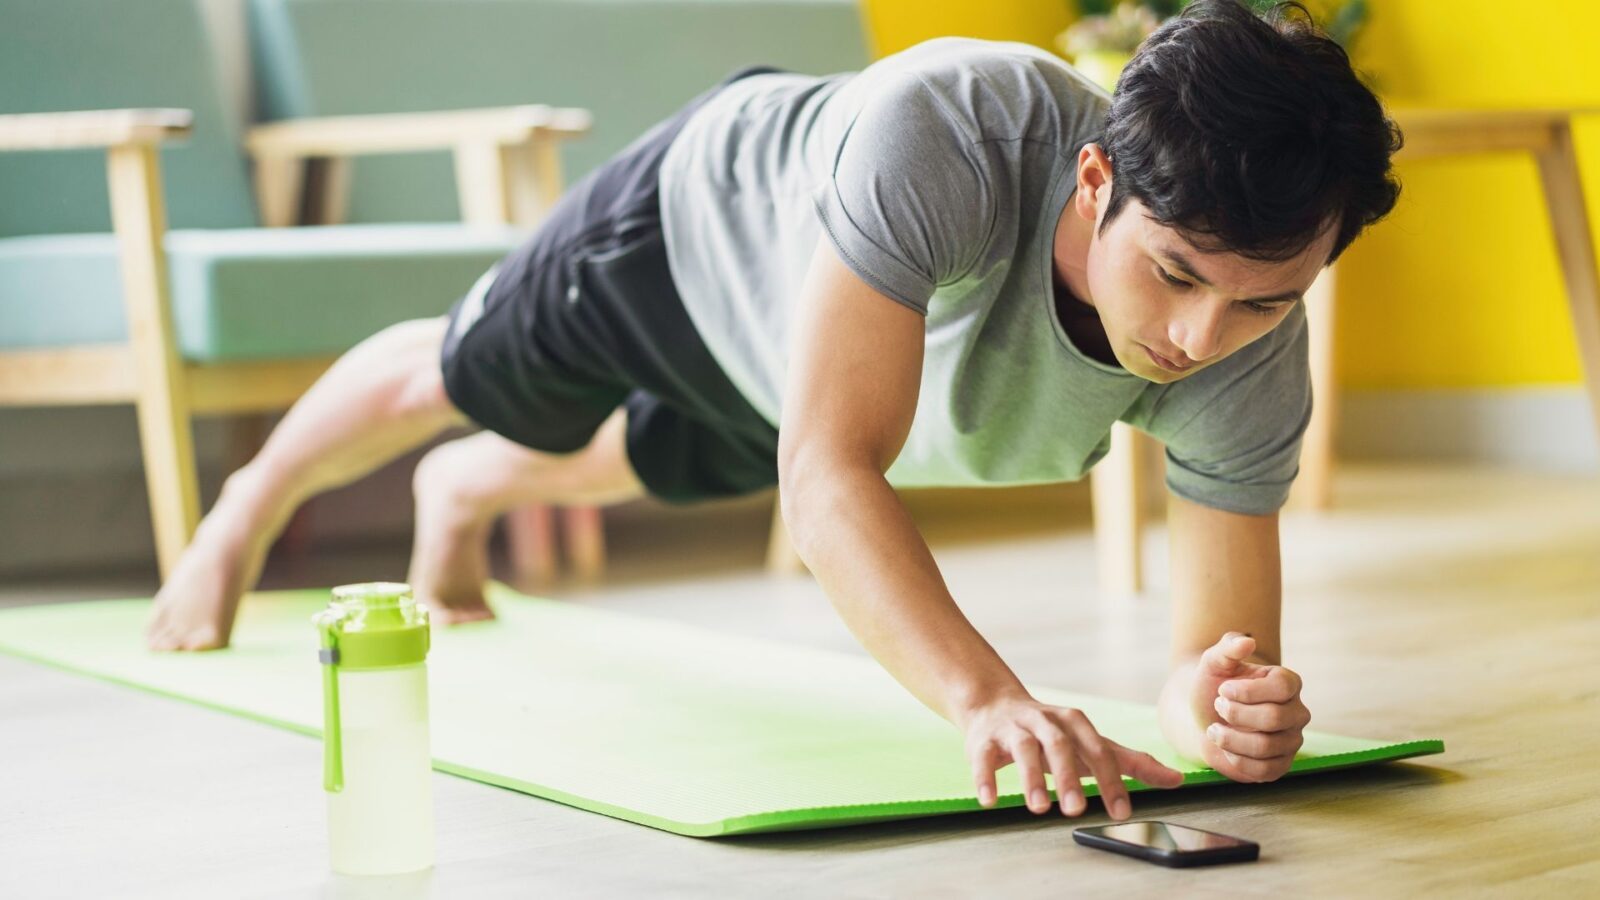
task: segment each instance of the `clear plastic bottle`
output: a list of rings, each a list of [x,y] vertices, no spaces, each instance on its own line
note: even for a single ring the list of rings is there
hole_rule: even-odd
[[[430,633],[426,608],[415,603],[408,585],[395,583],[369,583],[335,587],[330,606],[312,618],[320,631],[324,689],[325,788],[327,792],[330,858],[334,872],[356,875],[394,874],[427,869],[435,861],[426,664]]]

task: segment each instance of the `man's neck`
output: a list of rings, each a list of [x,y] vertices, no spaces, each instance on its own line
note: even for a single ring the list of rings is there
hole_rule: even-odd
[[[1078,194],[1075,188],[1058,216],[1053,232],[1052,249],[1052,280],[1055,314],[1074,346],[1091,358],[1108,365],[1119,367],[1096,308],[1076,295],[1071,285],[1072,281],[1082,282],[1086,291],[1086,256],[1092,240],[1094,223],[1077,214],[1073,204]]]
[[[1076,347],[1091,358],[1108,365],[1122,367],[1112,351],[1107,335],[1096,309],[1075,297],[1068,288],[1057,279],[1052,279],[1055,294],[1054,305],[1057,317],[1063,329]]]

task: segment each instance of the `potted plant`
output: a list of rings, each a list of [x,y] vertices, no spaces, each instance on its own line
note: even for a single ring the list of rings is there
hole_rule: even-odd
[[[1055,38],[1057,50],[1072,62],[1074,67],[1110,92],[1114,90],[1118,76],[1144,39],[1164,21],[1182,10],[1190,0],[1076,0],[1079,18]],[[1367,0],[1308,0],[1312,12],[1335,41],[1350,52],[1368,14]],[[1247,5],[1259,11],[1271,7],[1276,0],[1243,0]]]

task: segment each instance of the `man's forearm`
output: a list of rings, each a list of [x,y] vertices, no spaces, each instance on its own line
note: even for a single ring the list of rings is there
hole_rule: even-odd
[[[855,637],[899,682],[928,707],[960,728],[966,715],[985,702],[1007,696],[1026,696],[1025,688],[988,642],[974,629],[951,596],[924,541],[897,495],[880,473],[862,469],[808,478],[787,486],[782,498],[784,517],[794,545]]]

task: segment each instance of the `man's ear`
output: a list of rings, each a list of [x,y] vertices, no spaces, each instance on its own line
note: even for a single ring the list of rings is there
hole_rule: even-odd
[[[1098,224],[1101,209],[1109,202],[1112,173],[1110,161],[1098,144],[1090,143],[1081,147],[1077,162],[1077,190],[1074,197],[1075,208],[1080,217]]]

